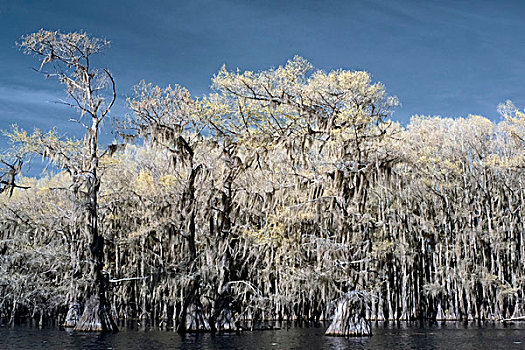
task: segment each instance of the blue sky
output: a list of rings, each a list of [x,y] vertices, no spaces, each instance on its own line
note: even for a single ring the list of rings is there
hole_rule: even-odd
[[[188,88],[196,97],[208,93],[211,76],[224,64],[231,69],[260,70],[280,65],[297,54],[309,59],[315,67],[327,70],[340,68],[370,71],[374,80],[383,82],[388,92],[398,97],[402,104],[393,115],[393,119],[406,123],[413,114],[437,115],[452,117],[479,114],[498,120],[496,109],[498,103],[511,98],[519,108],[525,107],[523,83],[525,79],[525,2],[521,1],[274,1],[203,0],[183,1],[124,1],[0,0],[0,129],[7,129],[13,122],[29,129],[36,127],[46,129],[55,126],[65,134],[80,133],[78,126],[68,121],[71,111],[53,102],[65,96],[56,81],[46,80],[30,68],[38,66],[35,58],[23,55],[14,45],[20,36],[42,28],[69,31],[83,30],[111,41],[111,48],[97,59],[100,66],[108,68],[115,76],[120,101],[111,116],[115,118],[125,113],[125,98],[132,94],[132,86],[143,79],[161,85],[178,83]]]

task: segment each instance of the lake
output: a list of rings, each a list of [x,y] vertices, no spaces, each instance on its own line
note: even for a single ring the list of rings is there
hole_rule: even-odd
[[[525,323],[516,323],[505,326],[501,324],[487,323],[480,325],[473,323],[448,323],[441,325],[423,325],[402,323],[398,325],[380,323],[373,326],[373,336],[364,338],[351,338],[327,337],[323,335],[326,326],[308,327],[294,327],[271,330],[245,332],[238,334],[193,334],[181,336],[174,332],[153,328],[140,330],[135,327],[122,327],[118,334],[102,334],[82,333],[60,330],[55,327],[45,327],[40,329],[29,324],[23,324],[10,327],[0,326],[0,349],[172,349],[447,349],[451,350],[468,349],[525,349]]]

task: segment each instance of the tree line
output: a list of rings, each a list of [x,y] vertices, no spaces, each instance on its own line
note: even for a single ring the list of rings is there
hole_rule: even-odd
[[[196,99],[179,84],[163,88],[141,81],[128,101],[129,115],[114,126],[124,142],[105,146],[98,143],[99,124],[109,112],[116,96],[114,80],[108,70],[94,70],[90,59],[109,43],[85,34],[41,31],[21,38],[20,48],[40,58],[41,71],[65,84],[69,106],[78,113],[77,121],[85,131],[84,139],[62,139],[55,132],[27,131],[15,127],[4,133],[13,146],[2,154],[0,210],[0,318],[11,320],[24,316],[44,319],[56,316],[80,330],[117,330],[115,319],[140,318],[162,326],[172,325],[180,331],[231,331],[263,319],[326,321],[338,313],[342,300],[359,299],[359,314],[368,320],[494,320],[524,316],[523,295],[525,247],[523,174],[525,131],[525,115],[510,102],[499,105],[500,123],[482,117],[450,118],[415,116],[405,127],[389,118],[398,101],[364,71],[337,70],[326,72],[314,69],[305,59],[296,56],[283,66],[258,72],[220,70],[212,79],[212,93]],[[37,154],[62,169],[55,175],[36,179],[22,176],[22,164]]]

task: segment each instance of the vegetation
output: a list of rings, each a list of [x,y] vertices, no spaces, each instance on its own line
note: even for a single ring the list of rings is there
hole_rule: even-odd
[[[68,140],[61,142],[53,132],[43,136],[37,129],[31,137],[15,128],[10,136],[13,142],[18,143],[17,158],[21,159],[26,154],[35,153],[51,160],[64,169],[71,177],[70,183],[75,209],[73,221],[74,229],[70,242],[86,239],[90,246],[80,245],[76,248],[89,250],[89,271],[80,274],[89,277],[90,282],[82,286],[85,303],[81,317],[77,320],[77,315],[72,315],[75,328],[79,330],[91,331],[96,330],[117,331],[117,327],[111,316],[109,304],[107,300],[107,278],[103,272],[104,258],[104,239],[99,231],[98,194],[100,186],[99,169],[98,135],[100,124],[109,112],[116,99],[115,82],[108,70],[100,71],[91,67],[91,56],[100,52],[110,43],[105,40],[91,37],[84,33],[62,33],[41,30],[23,37],[18,45],[27,54],[37,55],[41,62],[40,71],[48,77],[55,77],[65,86],[69,100],[60,102],[79,112],[80,116],[71,120],[80,124],[85,130],[84,142]],[[69,289],[70,294],[77,294],[80,290],[73,284]],[[11,166],[11,174],[20,169]],[[42,71],[49,66],[53,66],[50,72]],[[106,100],[108,87],[110,99]],[[86,126],[85,119],[89,120]]]
[[[55,134],[36,131],[30,135],[16,127],[7,133],[14,149],[3,157],[5,166],[0,201],[0,317],[13,320],[16,316],[61,317],[80,307],[88,319],[102,309],[101,330],[114,330],[112,319],[141,318],[162,326],[172,325],[180,331],[231,331],[261,319],[326,320],[337,316],[330,333],[366,334],[369,330],[368,320],[485,320],[524,316],[523,293],[525,248],[523,168],[524,164],[525,116],[509,102],[499,107],[503,119],[498,124],[479,116],[455,119],[415,116],[405,128],[388,118],[398,102],[365,72],[340,70],[327,72],[315,71],[306,60],[296,57],[284,66],[260,72],[230,72],[223,67],[213,79],[213,93],[200,99],[192,98],[187,90],[177,85],[164,88],[141,82],[129,102],[130,115],[117,129],[126,141],[125,147],[110,146],[106,152],[99,151],[96,137],[99,123],[113,103],[102,108],[102,96],[86,95],[89,88],[74,62],[64,63],[83,87],[79,90],[58,70],[60,81],[65,83],[74,108],[93,122],[83,140],[61,140]],[[21,163],[31,154],[42,154],[64,170],[51,177],[36,179],[20,176]],[[105,43],[82,34],[38,33],[22,39],[50,37],[62,43],[76,37],[86,43]],[[111,75],[109,81],[109,97],[115,91]],[[42,57],[56,60],[53,49]]]

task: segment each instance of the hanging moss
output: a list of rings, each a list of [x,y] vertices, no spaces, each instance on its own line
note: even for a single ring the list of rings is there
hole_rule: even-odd
[[[300,57],[282,67],[258,73],[220,71],[212,83],[217,92],[197,101],[186,90],[178,86],[162,89],[143,82],[129,102],[132,115],[125,123],[127,135],[144,139],[144,145],[130,145],[100,157],[101,170],[97,226],[105,246],[99,271],[109,284],[101,318],[89,306],[94,300],[84,297],[92,286],[85,277],[94,271],[83,262],[89,259],[89,238],[81,231],[89,217],[84,210],[87,186],[64,173],[40,180],[20,178],[17,183],[30,189],[15,188],[11,196],[0,197],[0,316],[10,319],[17,315],[67,318],[68,304],[77,301],[92,311],[84,314],[89,329],[103,330],[111,315],[118,319],[138,318],[182,331],[237,331],[260,320],[332,320],[328,334],[347,335],[368,335],[370,320],[497,320],[523,317],[524,246],[524,202],[522,125],[518,115],[508,104],[504,112],[510,114],[500,125],[476,116],[458,119],[414,117],[406,129],[386,119],[396,102],[364,72],[316,72]],[[371,296],[354,300],[351,295]]]

